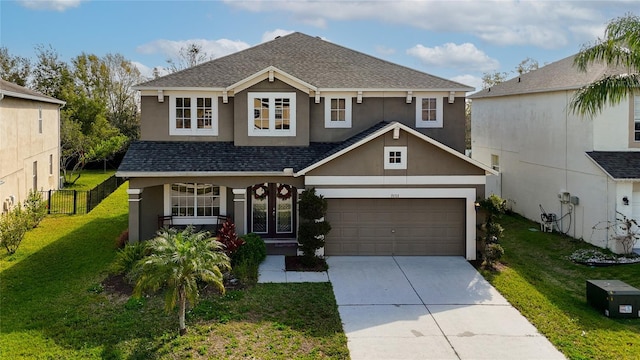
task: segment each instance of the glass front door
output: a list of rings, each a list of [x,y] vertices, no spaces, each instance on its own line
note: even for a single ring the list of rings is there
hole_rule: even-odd
[[[251,232],[258,234],[265,238],[280,238],[295,237],[295,211],[296,189],[290,185],[277,183],[261,183],[248,188],[248,196],[250,203],[250,209],[249,220]]]

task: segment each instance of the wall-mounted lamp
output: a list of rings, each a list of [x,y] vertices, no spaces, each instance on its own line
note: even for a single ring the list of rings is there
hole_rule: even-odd
[[[624,196],[622,199],[623,205],[628,206],[629,204],[629,200],[627,196]]]
[[[476,211],[480,209],[480,204],[479,202],[475,202],[474,205]]]

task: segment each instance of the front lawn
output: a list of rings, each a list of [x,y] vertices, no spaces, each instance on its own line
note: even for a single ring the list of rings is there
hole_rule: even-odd
[[[200,358],[319,359],[323,358],[348,359],[346,343],[330,284],[261,284],[246,290],[231,290],[223,297],[213,294],[205,295],[202,301],[187,314],[188,335],[178,337],[177,315],[164,313],[162,296],[146,297],[138,300],[114,291],[103,285],[116,252],[115,240],[127,225],[127,198],[126,183],[87,215],[47,216],[38,227],[27,234],[16,254],[11,257],[3,252],[0,257],[0,357],[4,359],[153,359]]]
[[[504,238],[501,242],[505,250],[505,255],[502,260],[505,266],[496,273],[483,271],[483,275],[566,356],[571,359],[640,359],[640,319],[609,319],[586,303],[586,280],[599,279],[617,279],[640,289],[640,264],[631,264],[608,267],[591,267],[574,263],[567,259],[577,249],[592,247],[583,242],[559,235],[533,231],[539,229],[539,225],[517,216],[505,216],[499,221],[505,229]]]

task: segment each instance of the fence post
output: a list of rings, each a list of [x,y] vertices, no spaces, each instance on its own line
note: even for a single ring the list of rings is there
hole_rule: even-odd
[[[52,189],[48,190],[48,202],[47,206],[48,214],[51,214],[51,205]]]
[[[77,211],[77,190],[74,190],[73,195],[73,214],[75,215]]]

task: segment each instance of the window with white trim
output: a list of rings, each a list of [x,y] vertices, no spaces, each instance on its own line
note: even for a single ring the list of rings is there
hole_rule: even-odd
[[[385,158],[384,161],[384,169],[407,169],[407,147],[401,146],[385,146],[384,149]]]
[[[640,95],[636,95],[635,97],[634,95],[634,141],[636,142],[640,142]]]
[[[187,183],[175,183],[170,185],[170,198],[171,216],[176,217],[201,218],[213,217],[220,214],[220,206],[221,202],[220,187],[209,184]]]
[[[248,136],[296,136],[296,93],[282,93],[266,92],[264,93],[248,93]]]
[[[217,100],[217,96],[177,96],[175,95],[170,97],[170,125],[169,129],[170,135],[193,135],[197,136],[202,135],[214,136],[218,135],[218,121]]]
[[[325,128],[351,128],[352,120],[352,98],[348,97],[337,97],[335,98],[325,97]]]
[[[416,128],[439,128],[443,127],[443,97],[416,97]]]
[[[38,133],[41,134],[43,133],[43,111],[41,106],[38,110]]]

